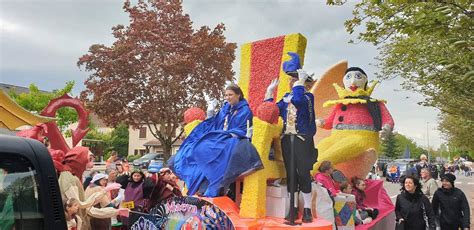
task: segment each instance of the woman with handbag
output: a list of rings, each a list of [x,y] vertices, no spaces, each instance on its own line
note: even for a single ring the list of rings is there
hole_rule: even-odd
[[[436,229],[434,212],[433,211],[429,200],[422,192],[421,188],[421,184],[415,176],[409,175],[403,179],[402,184],[401,193],[397,196],[395,210],[397,223],[396,230],[434,230]]]

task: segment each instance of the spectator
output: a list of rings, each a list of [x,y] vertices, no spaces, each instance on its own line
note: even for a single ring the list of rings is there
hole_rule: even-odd
[[[439,171],[437,166],[435,164],[431,164],[429,168],[430,170],[431,177],[435,180],[437,180],[439,175]]]
[[[421,180],[422,190],[423,194],[427,196],[431,202],[432,199],[434,194],[438,188],[438,184],[436,182],[432,177],[431,179],[431,174],[428,168],[422,168],[421,171]]]
[[[379,213],[378,209],[367,207],[368,206],[364,204],[365,198],[366,200],[366,195],[365,191],[366,187],[365,181],[360,178],[354,176],[351,180],[353,188],[352,194],[355,195],[357,210],[360,212],[364,211],[368,213],[368,214],[372,219],[376,219]]]
[[[397,196],[395,208],[396,219],[398,223],[404,225],[404,229],[417,230],[423,230],[428,229],[432,230],[436,229],[434,214],[430,202],[426,196],[424,196],[421,190],[421,185],[418,179],[414,175],[410,175],[403,178],[402,183],[401,193]]]
[[[422,167],[423,168],[429,168],[429,163],[426,161],[428,160],[426,155],[425,154],[421,154],[420,159],[420,163],[419,161],[416,165],[417,174],[419,178],[420,176]]]
[[[151,192],[150,199],[150,208],[158,204],[162,201],[172,197],[178,196],[182,196],[181,190],[179,186],[178,186],[176,182],[176,178],[172,172],[169,168],[163,168],[159,171],[155,186]]]
[[[445,166],[443,164],[439,164],[438,166],[439,176],[440,178],[445,174],[447,166],[445,169]]]
[[[146,178],[143,172],[137,169],[131,173],[128,181],[121,186],[125,188],[125,197],[124,202],[134,202],[134,211],[138,211],[142,212],[146,211],[146,201],[149,197],[150,193],[153,188],[153,183],[150,178]]]
[[[336,196],[336,194],[340,192],[337,188],[334,181],[331,176],[331,174],[333,171],[333,167],[331,162],[329,161],[323,161],[318,169],[319,173],[315,174],[314,179],[317,182],[327,189],[332,197]]]
[[[96,199],[96,203],[93,207],[99,208],[114,207],[114,202],[110,198],[108,192],[112,190],[116,190],[120,188],[120,185],[115,183],[115,184],[108,185],[108,174],[98,173],[93,178],[90,184],[85,191],[85,195],[86,199],[90,197],[96,193],[101,193],[105,194],[99,199]],[[111,225],[111,221],[110,217],[103,218],[91,216],[90,223],[91,229],[95,230],[96,229],[110,229]]]
[[[110,156],[106,161],[106,169],[110,168],[115,169],[116,167],[115,163],[118,159],[118,154],[115,150],[113,151],[112,151]]]
[[[99,172],[94,170],[90,172],[89,176],[86,177],[84,181],[83,186],[84,190],[88,187],[91,181],[94,176],[95,175]]]
[[[107,176],[108,174],[108,184],[117,183],[117,170],[108,168],[106,171]],[[111,199],[115,199],[118,196],[119,190],[112,190],[109,195]]]
[[[122,159],[123,170],[124,172],[128,172],[129,174],[130,170],[130,166],[128,160],[125,158]]]
[[[362,211],[356,210],[355,219],[355,224],[358,225],[363,224],[367,224],[371,222],[372,220],[372,218],[370,217],[366,211]],[[349,196],[353,196],[352,192],[353,190],[351,184],[347,182],[343,182],[340,186],[341,193],[338,194],[340,195]]]
[[[67,225],[67,229],[70,230],[74,230],[81,229],[82,224],[82,220],[80,218],[77,214],[79,209],[79,201],[74,198],[69,198],[64,204],[64,208]]]
[[[398,169],[396,165],[394,164],[390,166],[389,170],[390,176],[389,174],[390,178],[390,179],[392,183],[396,183],[397,173]]]
[[[441,230],[462,229],[470,229],[470,210],[468,202],[464,193],[459,189],[454,187],[454,182],[456,179],[455,175],[451,174],[444,174],[441,178],[442,187],[435,192],[433,199],[433,206],[434,212],[440,223]]]

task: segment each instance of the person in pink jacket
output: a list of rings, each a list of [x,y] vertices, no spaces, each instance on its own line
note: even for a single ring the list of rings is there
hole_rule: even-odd
[[[330,195],[334,197],[338,193],[340,192],[334,181],[331,176],[331,174],[333,171],[332,163],[329,161],[323,161],[318,169],[319,173],[315,174],[314,179],[315,181],[319,183],[328,190]]]

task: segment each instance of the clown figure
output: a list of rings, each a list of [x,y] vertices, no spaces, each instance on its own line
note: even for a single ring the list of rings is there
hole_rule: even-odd
[[[320,127],[326,129],[332,129],[330,136],[321,140],[317,146],[319,151],[319,162],[313,166],[314,172],[319,167],[319,163],[325,160],[329,160],[348,177],[356,176],[364,178],[369,171],[376,158],[376,152],[379,145],[379,132],[382,137],[392,130],[394,126],[394,122],[389,112],[385,106],[384,101],[371,98],[370,96],[377,82],[368,87],[368,79],[366,74],[361,68],[355,67],[350,67],[346,71],[343,79],[344,89],[335,83],[334,86],[339,97],[337,100],[326,101],[323,106],[334,106],[333,110],[327,118],[323,120],[317,120],[316,124]]]

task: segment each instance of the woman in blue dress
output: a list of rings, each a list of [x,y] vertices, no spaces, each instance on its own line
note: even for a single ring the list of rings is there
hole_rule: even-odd
[[[188,195],[193,195],[199,190],[207,197],[214,197],[224,195],[229,185],[237,179],[241,175],[249,173],[264,167],[257,152],[250,141],[252,121],[253,116],[248,103],[244,98],[242,90],[236,85],[232,84],[226,88],[225,96],[226,102],[220,111],[214,116],[208,109],[208,118],[196,127],[185,140],[175,156],[170,159],[168,164],[178,177],[185,182],[188,189]]]

